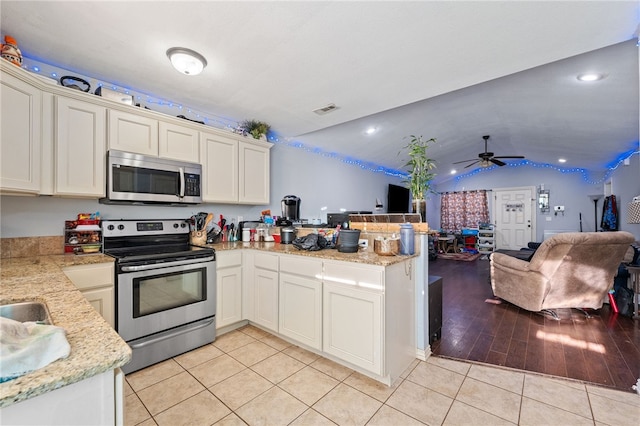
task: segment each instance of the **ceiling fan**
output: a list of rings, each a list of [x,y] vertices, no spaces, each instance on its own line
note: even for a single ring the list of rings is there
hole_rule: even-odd
[[[503,167],[506,163],[498,159],[522,159],[526,157],[522,156],[494,156],[494,152],[488,152],[487,143],[490,136],[488,135],[483,136],[485,147],[485,151],[478,154],[479,159],[464,160],[452,163],[457,164],[468,162],[473,162],[464,167],[467,168],[479,162],[481,167],[488,167],[492,165],[492,163]]]

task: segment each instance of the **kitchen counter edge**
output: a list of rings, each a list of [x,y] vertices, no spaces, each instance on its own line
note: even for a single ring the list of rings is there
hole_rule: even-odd
[[[326,249],[315,251],[301,250],[290,244],[284,244],[272,242],[223,242],[205,245],[219,251],[226,251],[231,250],[246,249],[271,252],[279,254],[287,254],[318,258],[326,260],[332,260],[382,266],[386,267],[419,256],[417,252],[413,255],[382,256],[373,252],[373,248],[369,247],[364,250],[360,249],[357,253],[342,253],[335,249]]]
[[[63,272],[64,267],[114,262],[113,258],[102,254],[82,256],[68,254],[64,255],[35,256],[26,258],[0,259],[0,304],[5,304],[31,300],[43,301],[48,306],[54,325],[64,328],[71,348],[70,354],[67,358],[57,360],[42,368],[9,381],[0,384],[0,409],[117,368],[127,363],[131,358],[131,349],[91,305]]]

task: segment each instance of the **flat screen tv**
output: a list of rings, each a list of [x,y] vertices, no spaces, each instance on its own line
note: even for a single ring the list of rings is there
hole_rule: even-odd
[[[389,184],[388,188],[387,205],[387,213],[410,213],[410,190],[405,187],[392,184]]]

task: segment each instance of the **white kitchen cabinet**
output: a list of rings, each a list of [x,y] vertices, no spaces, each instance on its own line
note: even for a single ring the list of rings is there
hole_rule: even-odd
[[[279,285],[278,262],[278,255],[267,253],[255,253],[253,256],[253,303],[253,321],[262,326],[277,333],[278,331],[278,305],[279,301],[278,292]]]
[[[382,375],[382,324],[383,292],[358,289],[352,286],[325,281],[323,289],[324,308],[323,319],[324,334],[323,339],[323,348],[325,352],[358,366],[378,375]]]
[[[158,156],[159,152],[158,147],[158,120],[139,115],[111,109],[108,116],[108,148],[128,152],[154,156]]]
[[[68,196],[103,197],[105,193],[106,112],[106,108],[98,105],[69,98],[56,96],[55,145],[54,155],[55,163],[54,194]]]
[[[162,121],[159,121],[159,129],[158,152],[159,157],[195,163],[199,163],[199,132],[191,128],[182,126],[175,124]]]
[[[79,265],[62,268],[65,274],[80,291],[89,302],[101,315],[107,323],[114,327],[115,321],[114,302],[115,304],[114,283],[114,267],[113,263],[101,263],[99,264]]]
[[[268,204],[270,201],[270,150],[271,144],[257,141],[250,143],[243,141],[239,141],[239,178],[238,183],[239,187],[238,200],[239,204]]]
[[[216,328],[220,328],[243,320],[242,311],[242,253],[239,249],[232,251],[218,251],[216,261],[217,266],[216,277]]]
[[[230,135],[226,136],[211,132],[200,132],[200,159],[203,166],[203,202],[250,204],[268,204],[270,200],[270,149],[272,144],[256,140],[251,142],[239,140]]]
[[[27,193],[36,194],[40,193],[41,177],[41,140],[42,97],[41,90],[7,73],[8,67],[15,67],[2,61],[2,72],[0,72],[0,105],[2,113],[0,115],[0,189],[1,193]]]
[[[324,261],[323,284],[323,351],[378,376],[381,381],[390,384],[402,373],[415,357],[415,311],[414,302],[415,286],[414,259],[385,267],[373,265],[354,264],[349,262]]]
[[[212,133],[200,132],[200,157],[203,167],[203,178],[202,182],[203,202],[232,203],[238,203],[238,181],[239,177],[238,170],[238,149],[239,143],[237,139]]]
[[[15,425],[122,425],[124,420],[123,416],[124,406],[123,384],[124,376],[120,369],[108,371],[15,404],[0,409],[2,424]]]
[[[279,289],[279,333],[318,350],[322,350],[322,260],[306,258],[295,256],[287,256],[281,255],[280,260]]]

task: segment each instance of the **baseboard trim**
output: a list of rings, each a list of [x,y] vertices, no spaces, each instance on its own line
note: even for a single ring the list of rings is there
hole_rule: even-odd
[[[422,349],[416,348],[416,358],[422,360],[422,361],[426,361],[431,355],[432,354],[430,346],[426,347],[428,348]]]

